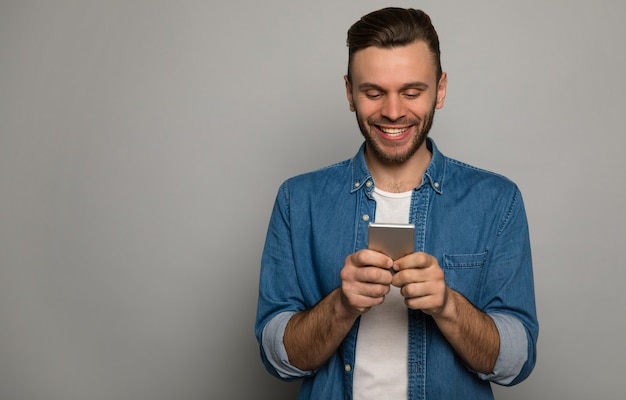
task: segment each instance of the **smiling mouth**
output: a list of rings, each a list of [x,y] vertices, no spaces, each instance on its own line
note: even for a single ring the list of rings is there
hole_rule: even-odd
[[[393,137],[399,136],[406,132],[410,127],[394,128],[386,128],[379,126],[378,125],[378,129],[386,135]]]

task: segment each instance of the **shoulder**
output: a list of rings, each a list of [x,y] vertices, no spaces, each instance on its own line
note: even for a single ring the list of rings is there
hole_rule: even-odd
[[[483,221],[493,218],[494,222],[496,221],[497,231],[501,232],[515,216],[523,217],[518,221],[525,221],[525,212],[522,194],[517,184],[504,175],[480,168],[471,165],[454,159],[446,158],[446,165],[445,182],[443,191],[446,205],[453,205],[462,209],[465,216],[472,215]]]
[[[449,157],[445,157],[446,165],[446,173],[445,175],[447,183],[454,183],[461,186],[471,186],[485,189],[492,188],[499,191],[504,190],[517,190],[517,185],[510,179],[504,175],[469,164]]]
[[[309,212],[313,209],[319,211],[320,207],[322,208],[327,207],[329,199],[333,199],[335,203],[347,199],[344,195],[350,194],[350,170],[351,160],[345,160],[319,169],[294,176],[284,181],[279,187],[276,199],[276,206],[284,210],[288,214],[296,213],[296,214]]]
[[[282,183],[281,188],[283,190],[301,190],[306,188],[310,190],[319,187],[337,184],[345,184],[349,183],[352,160],[349,159],[311,171],[291,177]]]
[[[498,193],[509,190],[516,191],[517,185],[508,178],[501,174],[484,169],[445,155],[440,151],[431,139],[428,144],[433,156],[432,160],[427,171],[428,176],[442,186],[442,192],[456,192],[463,196],[470,192],[474,194],[484,192],[484,194],[494,191]]]

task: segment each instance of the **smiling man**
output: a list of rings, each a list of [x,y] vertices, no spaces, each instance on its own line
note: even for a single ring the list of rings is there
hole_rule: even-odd
[[[490,382],[512,386],[528,377],[535,365],[538,328],[536,315],[528,227],[521,195],[515,184],[504,177],[468,165],[444,156],[428,136],[436,110],[444,106],[448,76],[441,69],[438,37],[429,17],[420,10],[388,8],[365,15],[348,30],[349,61],[345,84],[350,110],[354,112],[365,142],[353,159],[287,180],[279,189],[269,226],[262,261],[256,327],[263,363],[271,373],[284,380],[303,379],[299,399],[493,399]],[[369,222],[415,224],[414,252],[396,260],[367,248]]]

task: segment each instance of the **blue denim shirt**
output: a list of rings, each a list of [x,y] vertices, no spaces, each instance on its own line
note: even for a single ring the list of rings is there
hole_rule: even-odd
[[[415,249],[433,255],[444,270],[447,285],[462,294],[476,307],[492,316],[501,335],[501,354],[492,375],[482,375],[468,369],[441,334],[432,318],[419,311],[407,309],[409,316],[409,399],[443,398],[493,399],[489,381],[512,385],[524,380],[534,368],[538,330],[527,220],[521,195],[516,185],[502,176],[479,169],[446,157],[440,153],[432,140],[427,139],[432,158],[420,185],[413,190],[409,220],[416,225]],[[291,315],[312,307],[341,284],[340,275],[346,255],[367,247],[367,228],[375,213],[376,203],[373,198],[374,182],[365,163],[364,144],[353,159],[289,179],[279,189],[269,225],[262,261],[255,333],[261,346],[261,358],[269,372],[284,380],[303,379],[299,399],[352,399],[352,378],[358,329],[358,320],[337,351],[326,364],[316,371],[300,371],[290,365],[281,344],[285,325]],[[510,374],[511,354],[519,361]],[[522,351],[508,351],[521,343]]]

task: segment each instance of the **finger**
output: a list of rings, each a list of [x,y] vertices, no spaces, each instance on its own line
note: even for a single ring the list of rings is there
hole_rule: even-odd
[[[341,289],[341,298],[344,305],[347,309],[359,315],[365,313],[372,307],[376,306],[380,304],[384,301],[384,297],[380,297],[378,298],[365,295],[359,293],[351,292],[349,288],[343,287]]]
[[[426,281],[426,277],[421,269],[405,269],[393,274],[392,280],[391,284],[397,287],[402,288],[407,285],[415,283],[421,283]]]
[[[435,263],[425,267],[416,267],[410,268],[406,266],[393,275],[392,284],[398,287],[402,287],[409,284],[416,283],[431,283],[429,282],[437,283],[445,286],[445,273],[439,266],[435,259]]]
[[[394,270],[399,271],[408,269],[421,268],[426,268],[430,266],[438,263],[435,257],[423,252],[416,252],[405,256],[395,261],[393,267]]]
[[[418,309],[423,311],[430,315],[435,314],[441,311],[445,304],[447,296],[447,292],[445,288],[441,291],[439,287],[429,287],[428,284],[411,284],[404,286],[401,290],[401,292],[405,298],[405,304],[412,309]]]
[[[363,249],[353,253],[349,257],[350,261],[353,265],[363,267],[367,266],[371,266],[380,268],[384,269],[388,269],[392,268],[393,264],[393,260],[384,254],[379,252],[367,249]]]
[[[405,298],[405,305],[409,308],[415,310],[420,310],[429,315],[437,314],[441,311],[443,307],[443,303],[440,299],[433,296],[426,296],[422,297],[410,298]]]
[[[381,268],[373,267],[363,267],[356,271],[356,276],[357,280],[363,283],[368,283],[385,285],[389,286],[392,282],[393,276],[390,270]]]
[[[342,284],[342,291],[348,303],[353,308],[358,310],[362,313],[367,309],[380,304],[384,301],[385,296],[389,293],[390,289],[391,274],[390,273],[379,268],[372,267],[362,268],[362,270],[368,270],[382,275],[386,274],[388,278],[383,281],[386,283],[379,283],[365,282],[357,280],[345,281]]]
[[[346,283],[351,282],[358,284],[378,284],[391,285],[392,276],[389,270],[393,263],[389,257],[371,250],[362,250],[347,256],[344,267],[340,273],[341,280]]]
[[[436,282],[419,282],[415,283],[409,283],[404,285],[400,287],[400,292],[405,299],[428,297],[426,296],[436,295],[438,292],[438,287]]]

